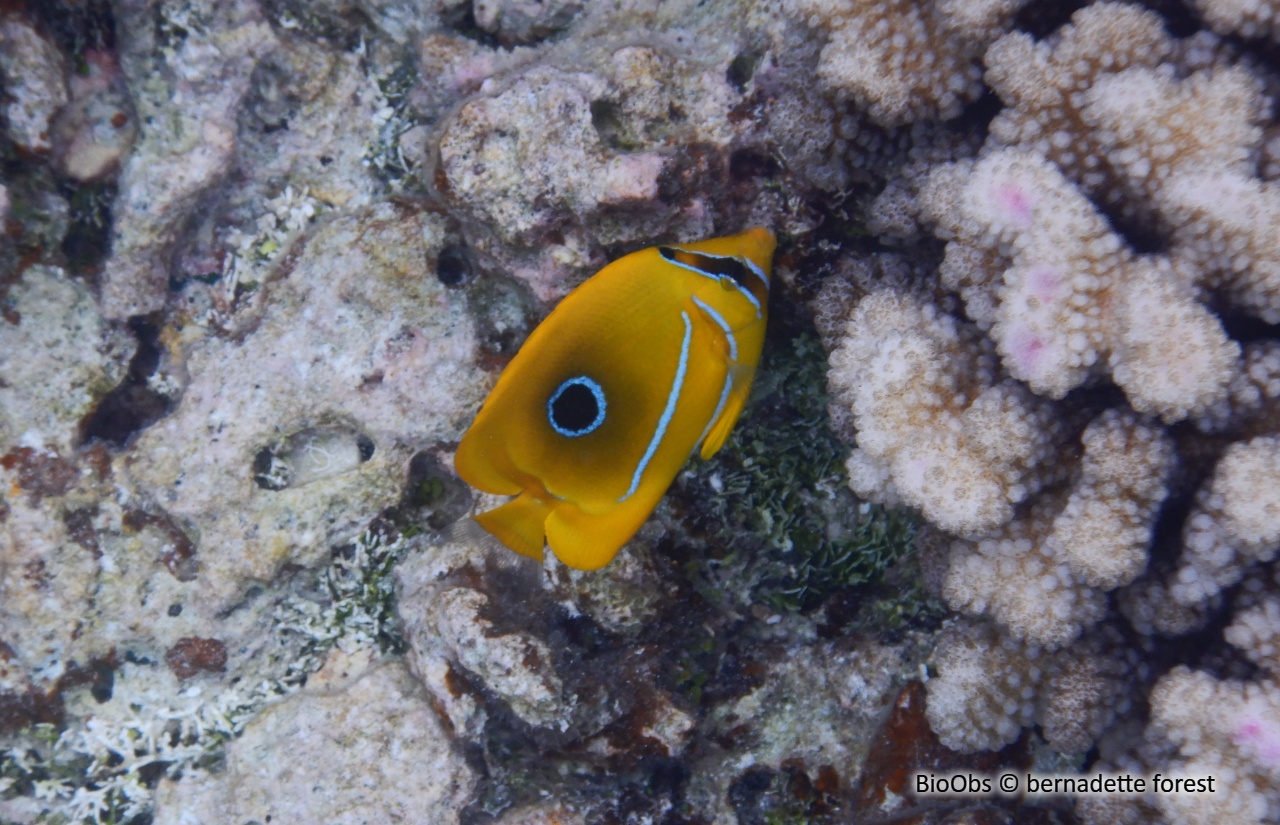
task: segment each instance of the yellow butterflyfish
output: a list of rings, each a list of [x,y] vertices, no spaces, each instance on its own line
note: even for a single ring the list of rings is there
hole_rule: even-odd
[[[723,446],[747,399],[763,345],[775,235],[764,228],[754,228],[740,234],[691,244],[660,245],[632,253],[607,265],[566,297],[531,334],[505,369],[458,447],[454,463],[460,476],[476,489],[516,498],[475,518],[482,528],[517,553],[541,560],[545,542],[562,562],[577,569],[597,569],[608,563],[644,522],[693,452],[707,459]]]

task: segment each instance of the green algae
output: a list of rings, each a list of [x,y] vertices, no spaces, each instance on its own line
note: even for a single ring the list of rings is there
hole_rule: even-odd
[[[748,601],[791,611],[813,611],[838,591],[880,585],[888,570],[911,562],[915,522],[911,515],[858,501],[849,489],[844,465],[849,449],[831,430],[827,411],[826,354],[814,333],[785,319],[772,328],[748,408],[722,452],[709,462],[695,461],[679,483],[689,507],[689,522],[695,534],[706,535],[709,545],[707,559],[692,561],[690,572],[705,596],[721,602],[733,591]],[[878,610],[891,624],[920,614],[918,593],[915,603]]]

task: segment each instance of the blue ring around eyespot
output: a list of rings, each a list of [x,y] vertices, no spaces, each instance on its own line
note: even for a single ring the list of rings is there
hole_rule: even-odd
[[[587,376],[576,376],[563,382],[547,402],[547,418],[553,429],[558,433],[567,437],[579,437],[590,433],[597,429],[605,420],[607,407],[605,395],[599,384]],[[594,420],[584,428],[577,430],[571,430],[563,428],[556,423],[553,412],[553,405],[567,388],[574,385],[585,386],[593,395],[597,403],[597,414]]]

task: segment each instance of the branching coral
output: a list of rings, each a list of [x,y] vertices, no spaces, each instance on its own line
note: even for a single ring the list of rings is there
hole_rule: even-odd
[[[1272,0],[1193,0],[1192,4],[1200,11],[1209,27],[1220,33],[1237,33],[1248,38],[1267,37],[1280,40],[1280,4]]]
[[[986,46],[999,36],[1024,0],[984,0],[975,4],[953,0],[874,2],[870,0],[795,0],[792,12],[810,25],[829,29],[828,41],[821,54],[818,75],[827,89],[860,102],[878,124],[893,126],[928,117],[952,118],[982,93],[980,57]]]
[[[1211,477],[1198,492],[1183,529],[1182,552],[1175,570],[1147,586],[1130,608],[1145,621],[1168,633],[1179,632],[1199,623],[1205,608],[1214,603],[1223,589],[1240,582],[1252,565],[1271,560],[1280,549],[1280,436],[1262,436],[1232,444],[1221,457]],[[1162,613],[1150,603],[1168,599],[1185,610]]]
[[[1155,514],[1166,493],[1166,486],[1174,461],[1172,445],[1162,431],[1143,422],[1131,414],[1110,410],[1093,421],[1081,436],[1083,454],[1079,476],[1047,542],[1050,551],[1063,557],[1076,575],[1089,585],[1109,590],[1132,581],[1143,570]]]
[[[990,350],[972,327],[955,322],[928,303],[908,295],[882,291],[869,296],[854,308],[841,346],[832,353],[829,378],[838,403],[847,404],[853,411],[859,446],[849,458],[850,484],[859,495],[890,505],[904,503],[919,508],[929,520],[955,533],[978,534],[1009,521],[1013,506],[1040,488],[1046,466],[1063,437],[1049,406],[1012,381],[998,382]]]
[[[991,615],[1015,637],[1034,644],[1058,647],[1076,638],[1082,629],[1095,623],[1105,614],[1105,595],[1098,589],[1087,586],[1074,574],[1064,560],[1052,554],[1050,547],[1053,526],[1064,502],[1062,495],[1038,497],[1020,517],[981,539],[972,542],[958,541],[952,545],[943,595],[950,606],[972,613]],[[1009,579],[1020,580],[1020,587],[1008,587]]]
[[[1259,180],[1254,171],[1263,134],[1259,125],[1268,108],[1259,79],[1240,67],[1200,71],[1179,82],[1168,70],[1134,69],[1099,79],[1086,95],[1085,118],[1119,176],[1126,201],[1145,205],[1154,212],[1155,225],[1170,239],[1173,256],[1185,258],[1193,267],[1196,284],[1222,294],[1232,305],[1272,323],[1280,321],[1280,246],[1272,231],[1280,217],[1280,189]],[[1137,109],[1151,114],[1140,121],[1130,114]]]
[[[1240,730],[1211,730],[1178,710],[1220,698],[1231,713],[1273,714],[1277,605],[1272,587],[1255,592],[1280,548],[1280,353],[1270,327],[1280,318],[1280,189],[1265,178],[1269,108],[1265,71],[1205,32],[1180,43],[1166,31],[1161,15],[1134,5],[1101,1],[1075,13],[1070,24],[1039,40],[1021,32],[1002,36],[985,52],[986,82],[1003,104],[976,159],[934,163],[926,175],[899,174],[878,198],[872,232],[895,243],[925,228],[947,243],[937,283],[885,284],[855,304],[842,331],[827,308],[820,320],[834,339],[829,380],[858,443],[850,462],[851,484],[860,495],[916,507],[932,525],[921,535],[922,568],[951,607],[992,621],[944,638],[936,652],[929,704],[931,723],[948,744],[966,750],[1000,747],[1034,721],[1055,747],[1087,751],[1105,726],[1081,710],[1089,696],[1124,705],[1139,687],[1126,677],[1091,681],[1083,675],[1124,671],[1103,662],[1132,662],[1132,647],[1208,625],[1223,609],[1236,611],[1227,636],[1270,675],[1250,684],[1218,681],[1219,672],[1175,670],[1157,684],[1148,741],[1132,766],[1224,772],[1237,810],[1273,822],[1277,812],[1257,807],[1258,790],[1276,781],[1256,753],[1237,760],[1227,749]],[[996,389],[1017,401],[1021,416],[987,419],[979,430],[968,429],[968,416]],[[1174,823],[1210,821],[1184,797],[1141,809]],[[1256,36],[1270,18],[1261,4],[1248,4]],[[1062,681],[1055,705],[1044,696],[1057,673]],[[1233,341],[1242,318],[1254,341]]]
[[[1082,91],[1088,89],[1102,73],[1121,71],[1132,66],[1157,66],[1169,56],[1172,46],[1157,15],[1128,4],[1103,2],[1078,11],[1070,24],[1039,43],[1026,33],[1013,33],[995,42],[985,54],[986,82],[1007,105],[990,124],[991,139],[1000,145],[1022,147],[1048,159],[1068,177],[1082,185],[1087,193],[1114,201],[1114,174],[1107,155],[1100,150],[1081,114]]]
[[[943,594],[953,607],[973,613],[989,613],[1015,637],[1040,645],[1059,648],[1105,614],[1104,592],[1130,582],[1143,570],[1155,512],[1165,493],[1165,480],[1172,462],[1172,449],[1161,433],[1129,415],[1110,410],[1094,421],[1081,436],[1084,454],[1077,477],[1070,486],[1036,498],[1012,522],[980,539],[953,543]],[[1022,581],[1021,587],[1008,587],[1010,577]]]
[[[1184,604],[1211,595],[1219,588],[1239,580],[1245,565],[1253,561],[1268,561],[1280,548],[1280,436],[1268,436],[1234,444],[1223,455],[1209,484],[1200,491],[1184,532],[1185,559],[1172,593]]]
[[[1099,3],[1075,14],[1073,23],[1039,44],[1023,34],[1007,35],[987,51],[987,81],[1007,105],[991,124],[992,142],[1027,149],[1050,161],[1089,196],[1127,216],[1152,221],[1153,228],[1169,240],[1172,258],[1185,260],[1187,285],[1222,293],[1232,304],[1273,324],[1280,319],[1280,243],[1271,229],[1280,219],[1280,191],[1255,176],[1263,135],[1260,125],[1269,109],[1258,77],[1239,66],[1212,64],[1179,79],[1187,69],[1175,60],[1178,48],[1154,13],[1119,3]]]
[[[1038,393],[1059,399],[1094,373],[1110,371],[1136,410],[1178,420],[1222,401],[1240,350],[1226,335],[1217,319],[1196,301],[1187,267],[1174,258],[1135,255],[1090,202],[1051,163],[1036,155],[1008,149],[994,151],[972,166],[944,166],[935,171],[920,197],[924,213],[951,240],[942,269],[943,283],[964,295],[971,316],[990,331],[1007,370]]]
[[[1223,637],[1257,668],[1256,678],[1241,680],[1238,673],[1220,679],[1207,671],[1178,666],[1161,676],[1150,693],[1150,721],[1142,737],[1129,736],[1125,742],[1102,741],[1100,768],[1133,771],[1159,771],[1177,776],[1212,777],[1218,784],[1213,794],[1152,793],[1139,800],[1128,800],[1127,810],[1119,810],[1119,800],[1097,797],[1077,800],[1077,813],[1088,824],[1114,822],[1122,813],[1126,821],[1198,825],[1202,823],[1273,823],[1280,820],[1280,808],[1274,790],[1280,782],[1280,655],[1280,571],[1263,568],[1251,574],[1235,595],[1237,610]]]
[[[1224,631],[1224,637],[1228,643],[1242,651],[1254,664],[1273,676],[1280,676],[1280,594],[1268,593],[1259,602],[1236,613],[1233,623]]]
[[[1250,437],[1280,430],[1280,341],[1259,341],[1245,347],[1242,369],[1229,384],[1227,396],[1221,403],[1205,413],[1196,423],[1204,432],[1220,434],[1226,433],[1239,437]]]
[[[1016,740],[1022,726],[1040,723],[1051,746],[1068,753],[1084,752],[1115,717],[1125,711],[1133,662],[1115,647],[1093,640],[1051,653],[1003,638],[987,625],[967,624],[951,628],[939,640],[931,663],[936,674],[928,683],[927,717],[944,745],[958,751],[996,750]]]
[[[1151,693],[1151,730],[1147,733],[1173,746],[1178,754],[1170,769],[1192,776],[1215,776],[1225,786],[1220,795],[1173,794],[1153,794],[1154,806],[1171,821],[1179,823],[1238,823],[1273,822],[1280,817],[1280,806],[1273,791],[1280,783],[1280,688],[1274,681],[1258,683],[1219,681],[1208,674],[1178,667],[1162,678]]]

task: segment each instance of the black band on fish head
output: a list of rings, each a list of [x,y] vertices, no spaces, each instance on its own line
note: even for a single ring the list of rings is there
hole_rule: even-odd
[[[759,275],[740,258],[710,255],[681,249],[676,247],[658,247],[659,254],[667,260],[695,270],[711,278],[729,278],[745,289],[751,289],[754,281],[759,280]]]

